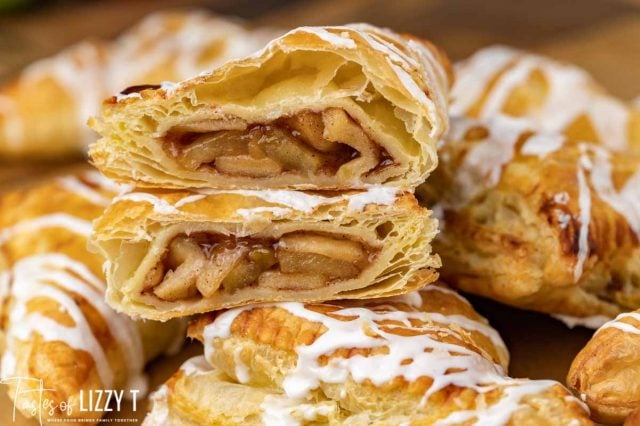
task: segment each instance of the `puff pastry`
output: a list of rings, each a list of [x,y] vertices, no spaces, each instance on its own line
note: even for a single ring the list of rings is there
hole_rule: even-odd
[[[177,350],[184,339],[184,322],[176,321],[164,324],[150,321],[137,323],[125,316],[115,313],[104,301],[105,284],[101,270],[103,258],[86,250],[92,220],[101,213],[113,194],[114,186],[93,170],[57,179],[50,183],[0,197],[0,320],[2,356],[1,369],[2,382],[8,385],[9,395],[23,414],[47,423],[71,418],[95,422],[104,414],[88,403],[90,398],[96,398],[90,391],[107,389],[124,390],[130,396],[129,390],[145,392],[146,382],[143,370],[146,361],[173,347]],[[80,404],[88,411],[80,411]]]
[[[615,320],[607,323],[597,331],[593,338],[577,356],[571,366],[567,379],[567,383],[590,407],[595,420],[600,422],[620,424],[635,410],[640,408],[640,311],[620,314]],[[633,424],[630,418],[628,423]]]
[[[384,187],[375,187],[365,191],[348,193],[320,194],[281,190],[240,190],[191,192],[181,191],[168,192],[160,190],[125,194],[119,197],[94,224],[93,242],[107,259],[108,301],[114,307],[130,315],[161,320],[256,302],[288,300],[315,301],[337,298],[363,298],[408,292],[426,280],[435,280],[439,258],[431,253],[430,242],[436,231],[436,223],[428,210],[421,208],[411,194]]]
[[[208,74],[168,87],[144,90],[106,101],[101,116],[89,123],[102,137],[90,149],[91,160],[107,176],[119,181],[133,181],[142,187],[184,188],[188,187],[227,188],[347,189],[382,183],[402,187],[413,187],[437,165],[435,142],[447,127],[448,63],[444,55],[428,42],[406,37],[367,25],[359,24],[339,27],[300,27],[271,42],[259,53],[224,65]]]
[[[0,158],[63,157],[84,152],[88,144],[96,137],[86,126],[87,119],[98,111],[101,101],[128,86],[160,83],[166,80],[177,81],[192,77],[205,70],[209,70],[232,58],[245,56],[261,48],[278,33],[269,29],[250,30],[237,23],[200,11],[183,12],[172,11],[155,13],[147,17],[115,41],[87,40],[71,47],[52,57],[35,62],[24,70],[17,79],[0,88]]]
[[[609,94],[583,70],[575,66],[559,62],[546,57],[502,46],[493,46],[481,50],[455,66],[456,82],[452,89],[451,114],[458,116],[464,115],[476,118],[484,119],[501,114],[527,119],[534,128],[547,132],[561,132],[573,139],[599,143],[615,151],[631,150],[640,153],[640,110],[615,98]]]
[[[507,377],[508,352],[499,336],[466,300],[445,287],[433,284],[420,291],[395,298],[307,305],[297,302],[249,306],[203,316],[191,325],[189,334],[205,343],[205,357],[191,361],[152,396],[153,407],[145,422],[147,426],[167,424],[184,425],[209,424],[241,425],[283,424],[358,425],[506,424],[591,424],[583,407],[564,387],[553,381],[516,380]]]
[[[558,134],[532,132],[528,124],[510,117],[496,117],[483,121],[459,118],[452,122],[452,130],[440,150],[441,165],[431,178],[418,189],[419,197],[441,220],[441,229],[433,248],[443,259],[442,278],[462,289],[520,307],[559,315],[568,322],[599,326],[622,311],[638,308],[640,304],[640,159],[631,155],[615,154],[598,145],[570,141]]]

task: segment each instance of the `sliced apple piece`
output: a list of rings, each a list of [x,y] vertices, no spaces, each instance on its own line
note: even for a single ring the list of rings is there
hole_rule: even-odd
[[[309,253],[285,250],[278,250],[277,256],[280,263],[280,270],[285,273],[305,273],[305,272],[324,275],[332,279],[346,279],[353,278],[359,275],[360,269],[353,263],[313,253]]]
[[[320,288],[326,285],[328,280],[327,277],[318,274],[306,273],[287,274],[276,271],[266,271],[259,276],[258,285],[262,287],[274,289],[291,290],[308,290]]]
[[[331,152],[337,150],[340,145],[335,142],[327,140],[323,135],[324,129],[323,119],[321,114],[308,111],[304,111],[286,119],[286,123],[290,128],[299,133],[303,140],[314,148],[322,152]]]
[[[219,172],[231,175],[239,175],[253,177],[265,177],[274,176],[280,174],[283,168],[275,161],[269,158],[257,158],[247,155],[243,155],[241,156],[226,156],[220,157],[215,160],[215,167]]]
[[[304,172],[317,172],[324,165],[326,160],[322,154],[304,143],[300,141],[284,130],[273,127],[269,127],[258,143],[267,156],[283,166],[284,169],[291,170],[296,170]]]
[[[207,133],[199,136],[192,142],[181,150],[178,159],[183,166],[191,170],[197,170],[201,165],[211,163],[217,158],[223,156],[236,156],[248,154],[248,142],[252,135],[242,131],[229,130],[212,133]]]
[[[361,243],[344,238],[339,239],[317,234],[307,233],[290,233],[282,236],[278,244],[278,251],[282,250],[303,253],[309,253],[316,254],[343,261],[354,264],[359,264],[367,260],[367,252]]]

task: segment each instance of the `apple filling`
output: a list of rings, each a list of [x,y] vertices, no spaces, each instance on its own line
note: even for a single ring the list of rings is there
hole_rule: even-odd
[[[144,290],[163,300],[172,301],[197,297],[208,298],[221,291],[232,293],[237,290],[249,286],[291,290],[313,290],[340,280],[356,278],[370,262],[375,251],[359,242],[346,238],[306,232],[295,232],[283,235],[278,240],[246,238],[201,233],[177,236],[170,243],[163,257],[145,277]]]
[[[226,175],[260,178],[268,178],[285,172],[309,175],[333,175],[340,174],[346,177],[361,176],[380,167],[386,167],[393,164],[387,152],[373,141],[362,128],[341,108],[330,108],[320,112],[305,111],[267,123],[248,126],[238,122],[227,122],[203,121],[177,127],[170,131],[165,140],[165,148],[185,168],[193,171],[209,168]]]

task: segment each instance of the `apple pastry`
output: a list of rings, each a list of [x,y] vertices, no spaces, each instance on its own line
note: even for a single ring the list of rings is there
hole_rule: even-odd
[[[108,301],[113,307],[130,315],[161,320],[250,303],[288,300],[317,301],[338,298],[366,298],[406,292],[435,279],[439,258],[431,252],[430,243],[436,232],[436,222],[427,210],[420,207],[412,195],[392,188],[376,187],[365,191],[346,193],[310,193],[281,190],[228,190],[192,192],[159,190],[124,194],[118,197],[94,225],[93,242],[107,259]]]
[[[456,82],[452,90],[451,114],[455,116],[465,116],[484,119],[500,114],[526,119],[535,129],[547,132],[560,132],[573,139],[602,144],[615,151],[631,150],[640,153],[640,110],[611,96],[585,71],[575,66],[555,61],[549,58],[502,46],[493,46],[481,50],[455,66]]]
[[[114,41],[98,40],[87,40],[72,46],[52,57],[40,60],[30,65],[14,80],[0,88],[0,157],[5,158],[54,158],[82,154],[89,143],[95,140],[95,136],[86,126],[87,119],[98,111],[102,100],[128,86],[160,83],[166,80],[177,81],[192,77],[203,71],[216,67],[230,59],[245,56],[261,48],[280,32],[268,29],[252,30],[232,21],[201,11],[171,11],[151,14]]]
[[[333,189],[361,188],[374,184],[386,184],[406,188],[414,186],[434,169],[437,163],[435,143],[447,127],[448,62],[444,55],[428,42],[406,37],[368,25],[361,24],[338,27],[300,27],[273,41],[259,53],[226,64],[211,72],[172,86],[131,89],[126,94],[106,101],[100,116],[89,123],[102,136],[90,149],[91,160],[107,176],[121,182],[132,182],[141,187],[226,189],[230,188]]]
[[[635,410],[640,408],[640,311],[619,314],[615,320],[607,323],[599,329],[591,340],[577,356],[571,366],[567,380],[568,385],[588,404],[595,420],[604,423],[620,424]],[[630,420],[627,424],[638,424]]]
[[[96,398],[92,391],[109,389],[131,398],[135,392],[141,398],[146,391],[146,380],[143,371],[145,362],[167,351],[179,349],[184,339],[185,323],[181,321],[161,323],[151,321],[137,322],[112,310],[104,300],[105,285],[101,269],[103,261],[101,257],[86,250],[92,220],[100,214],[113,195],[114,186],[93,170],[63,177],[37,187],[0,196],[0,324],[1,378],[16,406],[25,416],[38,418],[41,423],[60,422],[71,419],[85,423],[97,422],[104,413],[97,404],[90,405],[91,398]]]
[[[640,158],[613,153],[599,145],[571,141],[559,134],[535,133],[522,120],[497,116],[489,120],[454,119],[451,133],[439,151],[441,163],[435,174],[418,189],[419,197],[441,220],[441,229],[433,248],[443,259],[442,278],[459,288],[519,307],[558,315],[563,320],[597,327],[621,312],[640,308]]]
[[[591,425],[587,411],[561,384],[551,381],[512,379],[506,376],[508,353],[500,337],[465,299],[445,287],[433,283],[421,291],[386,299],[328,302],[320,304],[284,303],[248,306],[202,316],[190,326],[189,334],[204,343],[205,355],[191,360],[152,396],[152,409],[145,421],[145,426],[214,424],[237,425],[423,425],[480,424]]]

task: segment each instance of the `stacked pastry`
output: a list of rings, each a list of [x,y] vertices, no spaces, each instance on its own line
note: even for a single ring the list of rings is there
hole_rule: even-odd
[[[97,400],[105,389],[115,391],[119,399],[145,396],[147,386],[143,370],[146,362],[165,352],[178,350],[184,340],[185,325],[181,320],[161,323],[151,321],[137,322],[112,310],[104,301],[105,281],[101,270],[102,257],[86,250],[92,220],[99,215],[114,194],[116,187],[94,171],[81,171],[37,187],[0,196],[0,348],[2,352],[1,379],[15,405],[25,416],[37,419],[41,424],[76,419],[90,423],[98,421],[104,412]]]
[[[230,59],[244,56],[262,47],[275,35],[277,31],[266,29],[252,30],[228,19],[221,18],[204,11],[172,11],[151,14],[114,41],[88,40],[72,46],[55,56],[38,61],[29,66],[14,80],[0,88],[0,159],[66,158],[84,153],[88,144],[94,140],[94,136],[86,126],[87,119],[98,112],[101,101],[124,87],[140,84],[160,84],[166,80],[175,81],[184,79],[217,66]]]
[[[430,248],[437,222],[413,197],[414,188],[432,172],[437,164],[436,141],[447,127],[448,63],[430,43],[363,24],[338,27],[302,27],[271,42],[261,51],[179,84],[129,90],[105,103],[101,116],[90,123],[102,137],[89,149],[93,163],[109,178],[131,185],[131,191],[119,195],[95,223],[92,241],[107,260],[108,303],[131,316],[164,320],[204,313],[191,326],[190,335],[204,343],[206,356],[188,361],[156,394],[147,424],[453,424],[476,423],[590,424],[585,408],[556,382],[509,379],[506,375],[508,356],[501,339],[462,297],[435,282],[440,261]]]

